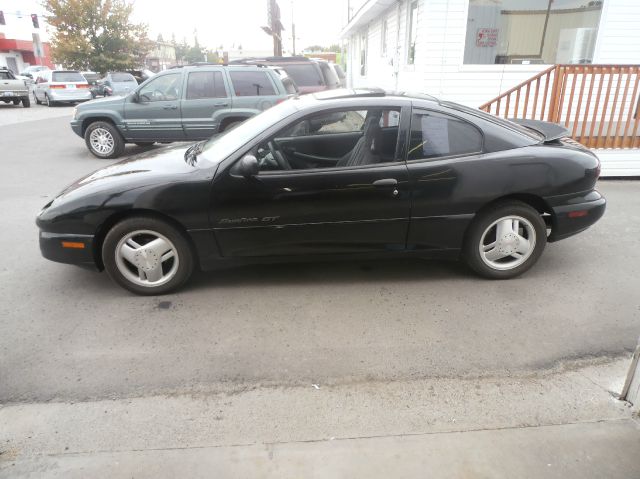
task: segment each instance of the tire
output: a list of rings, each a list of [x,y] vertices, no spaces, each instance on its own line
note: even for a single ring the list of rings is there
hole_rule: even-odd
[[[148,147],[152,146],[155,142],[135,142],[135,146],[136,145],[140,147]]]
[[[55,102],[50,100],[49,96],[45,92],[45,103],[47,107],[53,107],[55,104]]]
[[[29,97],[24,97],[22,100],[22,106],[25,108],[29,108],[31,105]]]
[[[41,105],[42,103],[38,98],[35,92],[35,90],[33,93],[34,99],[37,105]]]
[[[125,146],[124,140],[120,133],[114,125],[108,122],[102,121],[97,121],[90,124],[86,129],[84,135],[86,145],[90,152],[95,156],[102,159],[109,159],[116,158],[123,153]]]
[[[497,204],[476,216],[469,228],[463,249],[464,258],[470,267],[481,276],[491,279],[509,279],[524,273],[536,263],[545,248],[547,240],[547,232],[545,223],[538,211],[523,202],[517,201],[507,201]],[[501,241],[496,241],[499,229],[501,230]]]
[[[105,238],[102,248],[102,259],[106,270],[111,279],[127,290],[140,295],[160,295],[176,290],[190,278],[194,265],[194,257],[188,241],[183,233],[165,221],[148,216],[137,216],[123,220],[111,228]],[[153,241],[159,243],[157,247],[144,248]],[[169,251],[174,254],[167,259],[160,259],[169,255]],[[125,256],[129,257],[131,261],[127,260]],[[128,243],[131,238],[134,242]]]

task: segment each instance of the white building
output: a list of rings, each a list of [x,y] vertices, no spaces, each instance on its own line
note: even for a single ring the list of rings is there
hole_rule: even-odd
[[[38,1],[30,0],[0,0],[0,10],[4,22],[0,22],[0,66],[5,66],[17,73],[32,65],[46,65],[52,69],[53,65],[50,54],[49,39],[43,10]]]
[[[341,33],[347,45],[347,77],[349,86],[378,86],[392,90],[426,92],[440,98],[478,107],[555,64],[640,64],[640,0],[351,0],[349,21]],[[640,153],[636,150],[616,150],[613,160],[600,153],[604,170],[620,160],[624,160],[625,174],[640,174]]]

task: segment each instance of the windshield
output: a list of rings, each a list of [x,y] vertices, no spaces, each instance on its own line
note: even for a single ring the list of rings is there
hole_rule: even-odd
[[[136,81],[134,77],[131,74],[127,73],[113,73],[115,74],[111,74],[112,81],[115,82],[134,82]]]
[[[52,82],[86,82],[86,79],[79,72],[75,71],[64,71],[62,72],[54,72],[52,76]]]
[[[323,82],[318,70],[312,62],[307,64],[297,64],[287,65],[282,67],[293,79],[298,86],[314,86],[323,85]]]
[[[268,109],[257,115],[250,118],[231,130],[213,137],[206,142],[202,151],[207,153],[207,157],[216,162],[224,159],[250,141],[272,125],[296,112],[295,100],[289,100]]]

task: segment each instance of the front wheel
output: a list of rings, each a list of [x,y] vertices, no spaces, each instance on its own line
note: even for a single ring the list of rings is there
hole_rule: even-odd
[[[178,288],[188,280],[193,270],[193,255],[188,241],[180,231],[165,221],[150,217],[141,216],[126,219],[115,225],[106,235],[102,249],[102,256],[105,268],[110,277],[127,290],[142,295],[155,295],[167,293]]]
[[[85,131],[84,137],[86,145],[91,153],[98,158],[107,159],[115,158],[119,156],[123,153],[125,146],[124,140],[117,129],[113,124],[103,121],[97,121],[89,125]]]
[[[540,214],[527,204],[517,201],[500,203],[478,215],[471,225],[464,246],[464,256],[469,266],[480,275],[492,279],[507,279],[515,277],[525,272],[535,264],[541,255],[547,243],[546,225]]]
[[[35,92],[35,90],[33,93],[34,99],[37,105],[41,105],[42,103],[38,98]]]

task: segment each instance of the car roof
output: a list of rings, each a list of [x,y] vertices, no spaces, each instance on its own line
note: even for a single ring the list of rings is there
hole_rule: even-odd
[[[312,96],[318,100],[330,100],[344,98],[362,98],[385,97],[389,98],[398,97],[408,99],[425,100],[440,104],[440,100],[434,96],[423,93],[387,91],[381,88],[373,87],[368,88],[360,88],[350,89],[346,88],[327,90],[312,94]]]

